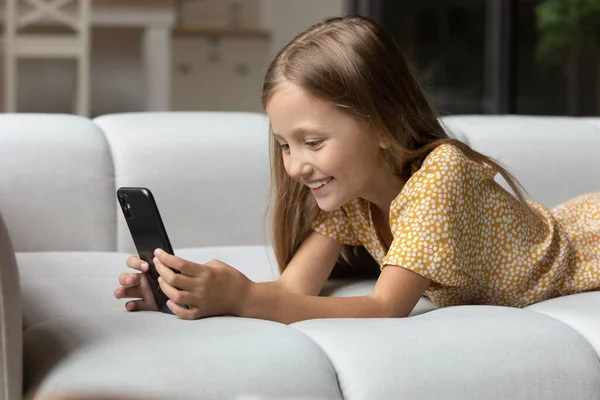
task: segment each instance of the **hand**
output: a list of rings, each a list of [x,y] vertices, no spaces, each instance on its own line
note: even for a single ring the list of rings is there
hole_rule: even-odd
[[[184,319],[195,319],[212,316],[225,315],[239,315],[239,311],[242,306],[252,284],[248,278],[236,269],[218,260],[213,260],[205,264],[197,264],[169,254],[157,248],[153,262],[160,276],[158,280],[162,290],[169,298],[167,305],[174,314]],[[189,309],[182,308],[179,304],[187,304]],[[173,271],[178,270],[180,275]]]
[[[133,298],[142,299],[127,302],[125,305],[128,311],[139,311],[143,310],[158,311],[158,308],[145,273],[124,273],[119,276],[119,282],[122,286],[115,290],[114,295],[117,299],[128,298]],[[147,272],[149,267],[147,263],[135,256],[129,256],[125,262],[128,267],[141,272]]]

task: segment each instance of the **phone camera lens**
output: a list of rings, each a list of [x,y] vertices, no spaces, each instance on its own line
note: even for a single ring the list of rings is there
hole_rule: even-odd
[[[119,204],[123,212],[124,216],[128,219],[134,219],[135,217],[131,209],[131,207],[128,201],[128,197],[126,194],[122,193],[117,193],[117,196]]]

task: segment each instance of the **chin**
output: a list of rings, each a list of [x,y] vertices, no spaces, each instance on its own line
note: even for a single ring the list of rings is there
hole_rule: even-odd
[[[323,199],[324,200],[319,200],[317,199],[316,201],[319,208],[324,211],[327,212],[331,212],[336,210],[343,206],[346,203],[340,203],[336,201],[327,200]]]

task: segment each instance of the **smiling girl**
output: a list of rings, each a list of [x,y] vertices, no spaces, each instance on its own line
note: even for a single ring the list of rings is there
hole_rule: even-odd
[[[171,312],[187,320],[225,314],[291,323],[304,319],[342,317],[407,317],[422,295],[428,296],[436,305],[487,304],[521,307],[554,297],[600,288],[600,193],[581,196],[551,210],[534,201],[526,201],[513,177],[493,160],[448,135],[441,126],[393,39],[371,20],[357,16],[329,19],[300,34],[273,59],[264,81],[262,100],[271,125],[271,210],[273,214],[273,246],[281,272],[279,280],[256,284],[232,267],[216,260],[200,265],[157,250],[154,262]],[[318,296],[340,256],[347,256],[348,246],[363,246],[381,268],[373,292],[365,296],[334,298]],[[126,303],[127,310],[157,309],[143,273],[121,274],[115,297],[140,299]],[[144,272],[149,266],[133,256],[126,261],[128,267]],[[513,196],[493,180],[498,173],[503,176],[515,192]],[[176,304],[190,305],[187,310]]]

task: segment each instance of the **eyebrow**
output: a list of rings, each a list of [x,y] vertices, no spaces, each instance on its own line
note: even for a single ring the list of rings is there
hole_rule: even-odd
[[[298,128],[289,133],[292,138],[296,136],[300,136],[302,134],[323,134],[323,131],[315,128]],[[278,134],[273,131],[271,131],[271,132],[275,138],[280,139],[285,139],[284,137],[279,134]]]

